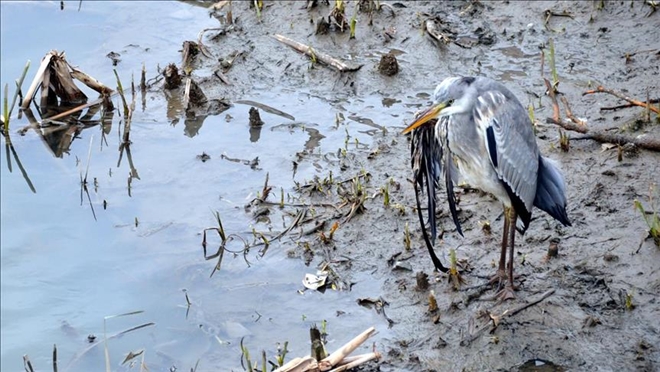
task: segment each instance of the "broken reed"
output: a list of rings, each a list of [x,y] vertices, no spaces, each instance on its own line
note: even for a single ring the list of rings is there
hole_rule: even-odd
[[[8,103],[9,87],[8,83],[5,85],[3,103],[3,112],[2,116],[3,122],[3,133],[8,136],[9,130],[9,123],[11,116],[13,110],[18,99],[19,95],[22,95],[21,91],[23,82],[26,76],[31,64],[31,60],[28,60],[19,79],[15,80],[16,89],[10,106]]]

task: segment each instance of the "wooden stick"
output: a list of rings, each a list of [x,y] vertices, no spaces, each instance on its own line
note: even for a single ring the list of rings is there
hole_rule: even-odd
[[[275,33],[272,37],[284,44],[289,46],[298,51],[308,56],[335,68],[341,72],[350,72],[359,70],[364,65],[350,66],[339,60],[325,53],[315,50],[309,46],[298,42],[284,36]]]
[[[555,92],[555,90],[551,83],[545,78],[544,77],[544,82],[546,86],[548,94],[550,97],[552,101],[553,105],[553,119],[556,121],[560,121],[560,111]]]
[[[343,362],[350,358],[350,361],[336,368],[327,372],[342,372],[368,362],[375,359],[380,359],[381,355],[379,352],[371,352],[373,353],[363,354],[358,356],[352,357],[348,357],[341,362]]]
[[[545,122],[557,125],[567,130],[585,134],[586,136],[579,139],[589,138],[602,143],[611,143],[621,145],[628,143],[631,143],[641,148],[654,151],[660,151],[660,140],[646,137],[635,137],[601,131],[596,131],[590,130],[585,126],[578,125],[572,122],[564,120],[556,120],[553,118],[547,118]]]
[[[539,303],[548,297],[555,293],[555,289],[550,289],[544,293],[538,298],[534,300],[527,304],[522,305],[519,307],[502,315],[502,318],[507,317],[511,317],[524,310]]]
[[[307,356],[303,358],[297,357],[275,370],[274,372],[294,372],[311,371],[318,370],[318,364],[316,360],[310,356]]]
[[[603,86],[599,86],[594,90],[588,90],[581,95],[585,95],[599,93],[607,93],[615,96],[616,97],[626,101],[633,105],[643,107],[648,109],[656,113],[656,114],[660,114],[660,109],[656,108],[656,107],[627,96],[623,94],[610,89],[604,88]]]
[[[626,108],[635,107],[636,105],[629,103],[628,104],[624,104],[615,106],[607,107],[602,107],[601,106],[600,111],[604,111],[617,110]],[[660,99],[655,98],[657,99],[651,99],[647,102],[654,104],[660,103]]]
[[[505,311],[502,315],[498,316],[494,316],[489,311],[488,314],[493,322],[494,323],[492,328],[488,328],[488,323],[482,325],[480,329],[474,333],[469,335],[464,339],[460,341],[460,346],[466,346],[470,345],[473,341],[480,337],[486,330],[490,329],[490,333],[494,332],[502,319],[513,316],[518,313],[524,310],[541,302],[555,292],[555,289],[550,289],[544,293],[538,298],[526,304],[520,306],[511,311]]]
[[[25,96],[20,108],[24,110],[28,108],[32,100],[37,88],[41,84],[43,77],[44,73],[48,67],[52,58],[57,52],[55,51],[51,51],[43,58],[40,66]]]
[[[83,110],[94,105],[99,104],[103,102],[105,98],[102,97],[97,100],[80,105],[75,107],[71,109],[50,117],[42,119],[41,124],[42,124],[56,120],[68,115],[70,115],[75,112]],[[112,94],[115,95],[116,93]]]
[[[327,371],[331,369],[336,365],[343,359],[350,354],[360,345],[376,332],[374,327],[371,327],[350,341],[342,347],[324,359],[319,362],[319,371]]]
[[[101,94],[109,94],[113,93],[113,89],[110,88],[101,83],[97,80],[89,75],[77,69],[70,66],[72,70],[71,72],[71,76],[76,79],[80,81],[86,85],[90,88]]]

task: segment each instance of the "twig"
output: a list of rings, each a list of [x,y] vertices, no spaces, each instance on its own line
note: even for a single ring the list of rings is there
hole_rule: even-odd
[[[562,103],[564,103],[565,107],[566,115],[570,120],[576,124],[585,126],[587,124],[582,120],[576,118],[571,111],[569,103],[566,97],[562,96],[561,99]]]
[[[548,297],[555,293],[555,289],[550,289],[544,293],[537,299],[534,300],[527,304],[522,305],[519,307],[511,311],[507,312],[505,312],[502,316],[502,318],[506,317],[510,317],[513,316],[522,311],[543,301],[544,300]]]
[[[587,136],[579,138],[582,139],[589,138],[602,143],[611,143],[621,145],[628,143],[631,143],[641,148],[654,151],[660,151],[660,140],[646,137],[635,137],[618,134],[610,133],[603,131],[595,131],[589,130],[586,126],[582,126],[565,120],[556,120],[552,118],[546,118],[547,123],[555,124],[567,130],[584,134]]]
[[[69,65],[71,69],[71,76],[76,79],[80,81],[86,85],[90,88],[96,91],[101,94],[108,94],[113,93],[113,89],[110,88],[104,85],[94,78],[87,74]]]
[[[555,289],[550,289],[544,293],[538,298],[526,304],[520,306],[510,311],[506,311],[500,316],[493,316],[491,313],[487,313],[490,317],[494,324],[494,328],[490,328],[490,333],[494,332],[502,319],[513,316],[522,311],[541,302],[551,295],[555,293]],[[460,346],[467,346],[482,335],[489,328],[485,324],[480,329],[466,338],[460,341]]]
[[[554,87],[551,84],[546,78],[543,78],[544,82],[546,86],[547,92],[547,93],[551,99],[553,104],[553,118],[556,122],[560,121],[560,111],[556,96]]]
[[[600,108],[600,111],[612,111],[627,108],[638,106],[629,102],[628,104],[618,105],[617,106],[603,107]],[[656,104],[660,103],[660,99],[650,99],[648,102],[652,104]]]
[[[619,92],[599,86],[594,90],[588,90],[581,95],[585,95],[599,93],[607,93],[615,96],[616,97],[626,101],[635,106],[640,106],[652,111],[657,114],[660,114],[660,110],[656,107],[646,103],[627,96]]]
[[[305,54],[311,58],[315,58],[324,63],[335,68],[341,72],[350,72],[359,70],[364,65],[350,66],[339,60],[325,53],[313,49],[309,46],[298,42],[284,36],[277,34],[271,36],[282,43],[291,47],[301,53]]]

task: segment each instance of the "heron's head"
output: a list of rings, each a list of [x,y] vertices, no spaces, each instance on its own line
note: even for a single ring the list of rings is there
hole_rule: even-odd
[[[464,112],[469,111],[471,102],[475,100],[469,92],[470,85],[474,82],[475,78],[471,77],[450,77],[443,80],[436,88],[433,95],[434,102],[432,106],[419,114],[416,118],[402,133],[407,133],[427,123],[432,119]]]

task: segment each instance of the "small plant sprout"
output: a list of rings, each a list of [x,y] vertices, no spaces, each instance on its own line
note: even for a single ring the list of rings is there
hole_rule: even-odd
[[[282,348],[278,342],[277,349],[277,353],[276,360],[279,367],[282,367],[284,364],[284,360],[288,351],[288,341],[285,341],[283,346]]]
[[[356,4],[352,18],[351,17],[349,28],[350,26],[350,32],[349,39],[355,39],[356,28],[357,22],[357,15],[359,4],[360,3]]]
[[[389,187],[389,183],[386,183],[385,186],[383,186],[381,190],[383,194],[383,201],[384,205],[386,208],[389,207],[390,203]]]
[[[451,248],[450,251],[450,260],[449,275],[448,279],[451,284],[455,290],[457,290],[461,287],[459,286],[465,282],[458,270],[456,253],[455,249]]]
[[[339,222],[335,221],[332,226],[329,233],[329,239],[332,240],[335,232],[338,228],[339,226]]]
[[[409,226],[408,222],[406,222],[404,228],[404,247],[408,252],[411,248],[411,237],[410,233]]]
[[[323,319],[321,323],[321,328],[320,332],[322,336],[326,336],[328,334],[327,331],[327,320]]]
[[[567,152],[569,151],[570,145],[568,134],[561,130],[559,130],[559,141],[560,147],[562,151]]]
[[[256,11],[258,20],[259,19],[261,19],[261,12],[263,8],[263,0],[254,0],[254,4]]]
[[[438,310],[438,306],[434,291],[432,289],[429,293],[428,299],[429,301],[428,311],[431,312],[435,312]]]
[[[631,311],[635,308],[635,304],[633,302],[633,294],[629,292],[626,292],[625,295],[625,306],[626,310]]]

